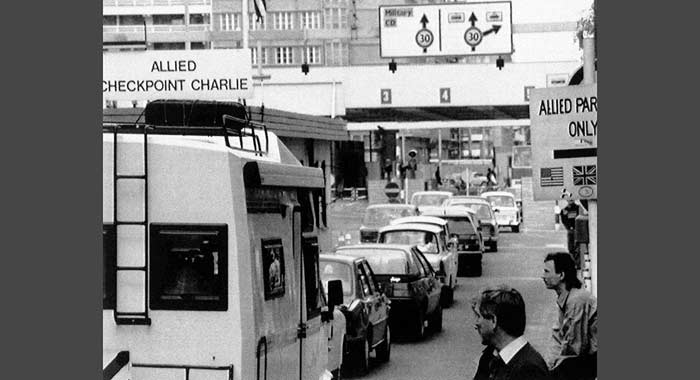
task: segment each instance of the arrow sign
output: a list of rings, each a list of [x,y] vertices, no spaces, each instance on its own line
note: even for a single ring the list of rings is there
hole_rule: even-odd
[[[424,29],[426,28],[426,24],[429,23],[429,22],[425,14],[424,13],[420,21],[421,24]]]
[[[497,34],[501,27],[500,25],[493,25],[491,29],[484,31],[483,34],[484,36],[489,34],[493,32],[493,33]]]
[[[475,22],[478,20],[474,13],[472,12],[470,17],[469,20],[471,23],[472,28],[474,25],[475,27]]]

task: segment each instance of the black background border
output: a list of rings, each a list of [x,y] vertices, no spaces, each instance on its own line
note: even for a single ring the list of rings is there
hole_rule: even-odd
[[[3,368],[6,378],[62,378],[88,379],[101,378],[101,228],[101,93],[101,2],[88,1],[75,6],[57,2],[7,4],[2,29],[6,37],[3,46],[3,146],[2,153],[3,247],[3,345],[6,351]],[[603,197],[599,209],[600,379],[674,379],[693,370],[697,361],[697,300],[697,249],[692,246],[698,214],[694,181],[698,150],[693,111],[698,109],[695,61],[690,54],[696,49],[696,13],[673,3],[600,1],[597,18],[602,132],[600,155]],[[673,192],[685,189],[682,202]]]

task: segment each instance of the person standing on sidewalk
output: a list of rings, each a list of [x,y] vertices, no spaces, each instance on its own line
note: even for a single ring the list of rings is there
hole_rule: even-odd
[[[482,344],[486,346],[479,361],[474,380],[549,380],[550,376],[544,359],[527,341],[523,336],[526,324],[526,317],[524,300],[517,290],[507,286],[502,285],[497,287],[485,289],[472,301],[472,309],[475,315],[475,327],[482,339]]]
[[[590,292],[582,288],[582,283],[578,278],[574,258],[567,252],[548,253],[544,260],[544,270],[542,278],[547,288],[555,291],[558,297],[556,302],[559,310],[558,320],[553,328],[553,341],[548,362],[551,373],[554,380],[584,380],[595,379],[597,375],[597,300]]]

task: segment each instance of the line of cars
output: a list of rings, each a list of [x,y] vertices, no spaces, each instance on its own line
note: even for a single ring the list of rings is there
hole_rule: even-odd
[[[442,331],[442,310],[451,306],[459,277],[482,275],[482,255],[487,246],[492,252],[497,250],[499,225],[508,225],[515,232],[519,232],[520,218],[512,194],[505,192],[491,192],[476,196],[455,196],[448,192],[431,192],[415,193],[411,204],[380,204],[367,206],[360,230],[360,244],[337,247],[333,252],[320,255],[319,268],[321,279],[327,290],[329,307],[339,306],[335,313],[340,315],[335,321],[342,336],[336,335],[330,346],[343,356],[334,361],[342,362],[344,368],[353,368],[361,373],[368,372],[370,354],[373,350],[378,361],[389,361],[393,336],[423,339],[428,331]],[[341,373],[338,368],[333,374]]]

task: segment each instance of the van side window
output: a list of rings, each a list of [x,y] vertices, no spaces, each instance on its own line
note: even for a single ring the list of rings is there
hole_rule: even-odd
[[[228,238],[227,225],[161,224],[150,224],[150,308],[156,310],[203,310],[220,311],[227,310],[227,255]]]
[[[298,200],[301,207],[301,226],[302,232],[314,232],[314,212],[313,207],[311,201],[311,194],[308,190],[304,190],[300,189],[298,192]]]
[[[302,240],[304,278],[307,312],[307,320],[320,315],[323,302],[321,295],[321,284],[319,272],[319,266],[318,243],[316,238],[307,238]]]
[[[116,302],[116,229],[114,225],[110,224],[104,224],[102,235],[103,243],[103,309],[114,309]]]

